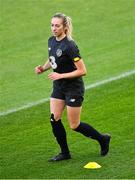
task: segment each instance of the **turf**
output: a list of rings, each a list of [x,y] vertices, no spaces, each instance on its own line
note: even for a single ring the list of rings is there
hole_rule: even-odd
[[[47,75],[50,71],[40,76],[34,75],[34,69],[36,65],[43,64],[47,56],[47,40],[50,35],[50,18],[56,12],[63,12],[71,16],[73,20],[74,30],[74,37],[79,47],[88,71],[87,76],[84,77],[85,85],[104,79],[115,76],[127,71],[135,70],[135,23],[135,0],[102,0],[98,1],[94,0],[55,0],[51,1],[47,0],[16,0],[0,0],[0,21],[1,25],[0,30],[0,39],[1,43],[0,52],[0,61],[1,65],[0,78],[0,111],[4,112],[10,109],[20,107],[28,103],[49,97],[52,87]],[[63,121],[67,131],[69,146],[73,157],[71,160],[52,164],[47,162],[48,158],[60,151],[52,135],[49,120],[50,113],[49,110],[49,102],[4,116],[0,116],[0,178],[3,179],[68,179],[127,179],[135,179],[135,160],[134,153],[135,145],[134,141],[135,137],[134,127],[135,123],[134,119],[135,115],[135,75],[133,75],[86,91],[82,112],[82,121],[88,122],[102,132],[109,132],[112,136],[110,152],[108,156],[103,158],[99,156],[99,147],[97,143],[74,132],[69,128],[66,117],[66,111],[64,112]],[[90,161],[95,161],[103,167],[97,170],[87,170],[82,167]]]
[[[28,0],[30,1],[22,0],[0,0],[0,4],[1,12],[0,10],[1,22],[1,35],[0,39],[2,43],[0,54],[0,60],[2,68],[0,72],[1,96],[1,104],[0,111],[5,111],[9,109],[15,108],[20,106],[49,96],[51,89],[51,83],[47,78],[48,73],[42,76],[36,76],[34,73],[34,68],[39,64],[43,64],[47,57],[47,40],[50,35],[50,17],[56,12],[64,12],[73,18],[74,37],[80,49],[83,58],[87,67],[88,75],[84,78],[86,85],[97,80],[103,79],[120,74],[120,73],[134,69],[135,65],[135,42],[135,27],[134,23],[135,19],[135,0],[102,0],[98,1],[92,0],[80,0],[64,0],[64,2],[60,0],[49,1],[45,0]]]
[[[134,120],[135,112],[135,104],[130,102],[135,102],[135,91],[134,93],[135,85],[135,75],[122,80],[108,84],[86,92],[86,99],[84,103],[82,115],[82,120],[91,124],[103,133],[108,132],[112,135],[111,146],[109,155],[105,157],[99,157],[99,148],[98,143],[70,130],[67,123],[66,116],[66,112],[64,113],[63,120],[67,130],[68,140],[73,159],[68,161],[55,163],[48,163],[47,161],[49,157],[59,152],[59,150],[52,135],[49,120],[49,105],[48,103],[12,114],[3,117],[0,121],[0,138],[1,164],[1,178],[25,179],[30,178],[35,179],[39,178],[50,179],[79,178],[83,179],[98,178],[123,178],[127,179],[135,177],[135,165],[134,151],[135,147],[134,140],[135,135],[134,128],[135,124]],[[84,165],[90,161],[97,161],[103,168],[96,170],[88,170],[83,168]]]

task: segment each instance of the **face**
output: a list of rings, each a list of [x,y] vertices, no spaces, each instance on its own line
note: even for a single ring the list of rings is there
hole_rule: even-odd
[[[54,17],[53,19],[52,17],[51,24],[51,30],[54,36],[59,37],[61,37],[65,35],[65,30],[63,24],[63,19],[62,18]]]

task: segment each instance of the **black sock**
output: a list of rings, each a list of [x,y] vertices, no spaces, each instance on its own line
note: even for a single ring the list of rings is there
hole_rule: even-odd
[[[101,142],[103,137],[102,134],[101,135],[98,131],[88,124],[81,122],[80,121],[80,125],[75,129],[74,130],[81,133],[82,134],[87,137],[89,137],[98,141]]]
[[[55,121],[54,116],[55,115],[51,114],[51,121],[52,129],[54,136],[55,136],[58,143],[60,145],[61,151],[63,154],[69,154],[69,149],[67,144],[66,133],[65,129],[61,121],[62,120]]]

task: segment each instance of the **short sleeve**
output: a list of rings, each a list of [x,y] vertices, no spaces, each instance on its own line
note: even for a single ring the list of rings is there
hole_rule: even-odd
[[[74,41],[70,41],[68,47],[67,53],[70,58],[71,59],[75,62],[79,61],[81,58],[81,56],[78,48],[75,42]]]

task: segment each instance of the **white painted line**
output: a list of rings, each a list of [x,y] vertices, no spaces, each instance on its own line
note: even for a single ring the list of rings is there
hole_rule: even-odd
[[[92,84],[88,85],[84,88],[86,88],[86,90],[90,89],[106,84],[111,82],[114,81],[124,78],[128,76],[130,76],[134,74],[135,74],[135,70],[130,70],[132,71],[125,72],[117,76],[112,77],[107,79],[98,81]],[[6,111],[0,112],[0,116],[4,116],[18,111],[32,107],[43,103],[48,102],[50,98],[46,98],[33,102],[27,104],[16,108],[10,109]]]
[[[50,98],[43,98],[43,99],[33,102],[27,104],[16,108],[10,109],[6,111],[2,112],[0,112],[0,116],[5,116],[5,115],[13,113],[18,111],[32,107],[43,103],[49,101]]]
[[[94,88],[98,86],[100,86],[104,84],[108,84],[107,83],[121,79],[131,75],[135,74],[135,70],[130,71],[126,72],[125,72],[117,76],[109,78],[104,80],[98,81],[97,82],[90,85],[88,85],[84,88],[89,89],[90,89]]]

